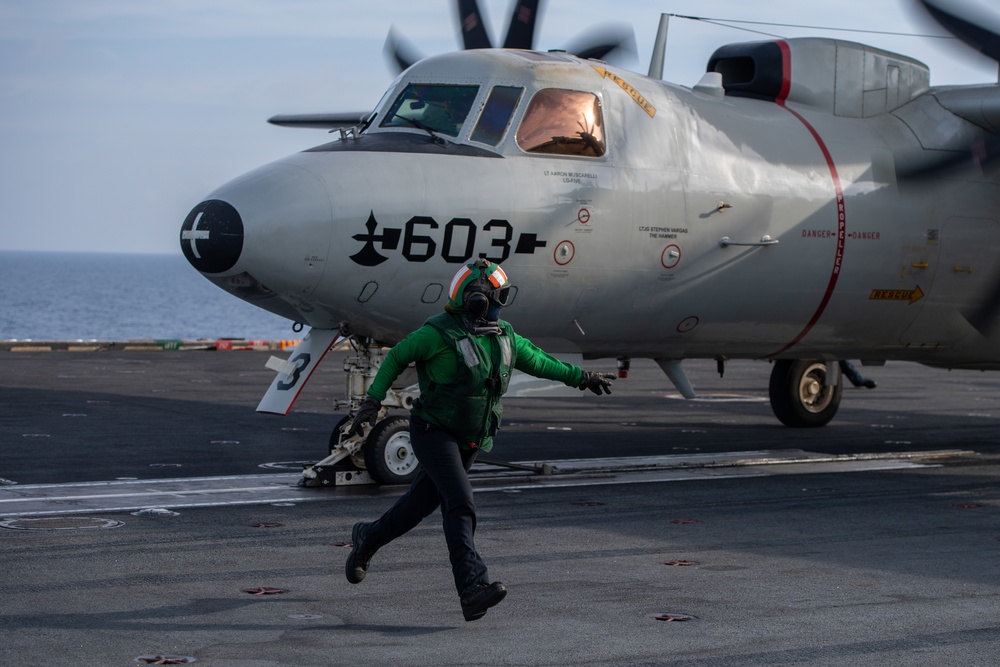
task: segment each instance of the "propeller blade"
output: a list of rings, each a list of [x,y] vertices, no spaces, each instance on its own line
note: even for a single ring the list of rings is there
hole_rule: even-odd
[[[415,63],[423,58],[419,51],[408,42],[399,36],[394,27],[390,27],[384,48],[384,54],[394,68],[400,73]]]
[[[976,165],[985,172],[1000,158],[1000,137],[993,134],[967,148],[940,160],[899,170],[896,175],[902,180],[910,180],[917,184],[928,179]],[[982,26],[983,21],[973,21],[971,17],[960,17],[928,0],[919,0],[924,9],[943,27],[969,46],[1000,63],[1000,35]],[[998,282],[982,304],[972,312],[965,314],[967,321],[983,335],[988,337],[997,327],[997,316],[1000,311],[1000,282]]]
[[[998,283],[983,303],[974,311],[964,315],[967,321],[985,337],[989,337],[995,329],[997,325],[996,317],[1000,306],[1000,283]]]
[[[532,50],[534,43],[534,36],[539,8],[540,0],[518,0],[514,8],[509,22],[508,29],[503,48]]]
[[[1000,155],[1000,138],[993,136],[989,136],[969,146],[949,153],[939,159],[899,165],[897,169],[897,180],[901,182],[908,181],[916,183],[973,167],[977,167],[984,172],[994,167]]]
[[[634,32],[630,26],[624,24],[599,27],[591,30],[574,40],[565,50],[581,58],[591,58],[613,62],[621,62],[635,58],[637,53],[636,43]]]
[[[968,45],[995,60],[1000,61],[1000,36],[970,20],[956,15],[927,0],[919,0],[924,9],[943,27]]]
[[[487,32],[476,0],[458,0],[458,9],[464,49],[492,48],[492,44]]]

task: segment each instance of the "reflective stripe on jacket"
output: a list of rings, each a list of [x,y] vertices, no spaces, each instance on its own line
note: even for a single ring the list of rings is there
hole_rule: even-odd
[[[455,376],[452,382],[443,384],[432,381],[424,370],[422,361],[416,362],[421,395],[414,405],[413,413],[422,419],[446,430],[457,437],[462,445],[489,451],[502,418],[501,396],[506,392],[514,362],[513,330],[508,323],[501,321],[501,333],[497,335],[474,336],[452,315],[445,313],[428,319],[427,323],[439,331],[445,342],[453,351],[456,362]]]

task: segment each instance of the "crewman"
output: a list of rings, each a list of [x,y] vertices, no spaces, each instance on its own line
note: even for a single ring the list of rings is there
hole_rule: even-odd
[[[475,546],[476,515],[472,487],[467,474],[479,452],[489,452],[502,419],[501,396],[506,392],[513,369],[601,394],[610,394],[611,378],[556,359],[515,333],[510,324],[499,317],[501,309],[510,303],[512,285],[500,265],[482,258],[461,268],[452,280],[445,312],[432,317],[388,352],[350,427],[352,434],[362,434],[365,424],[375,425],[383,401],[394,380],[412,361],[416,364],[420,394],[410,413],[411,447],[421,466],[408,491],[375,522],[354,524],[352,532],[353,547],[346,561],[346,578],[353,584],[363,581],[376,551],[413,528],[440,506],[454,580],[466,622],[478,619],[506,596],[506,588],[498,581],[491,582],[486,565]]]

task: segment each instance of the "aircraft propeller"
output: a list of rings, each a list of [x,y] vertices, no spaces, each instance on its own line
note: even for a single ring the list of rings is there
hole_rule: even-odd
[[[991,135],[970,145],[955,146],[947,155],[939,159],[901,166],[897,174],[900,181],[919,181],[940,176],[946,173],[976,165],[984,171],[993,167],[1000,156],[1000,138],[995,127],[990,127]],[[932,19],[968,46],[1000,63],[1000,36],[968,18],[960,16],[943,8],[937,3],[930,0],[918,0],[920,4]]]
[[[996,127],[987,128],[991,133],[970,145],[955,146],[942,157],[934,160],[899,166],[897,170],[897,179],[902,184],[910,183],[919,185],[926,181],[975,166],[985,172],[996,167],[1000,151],[1000,138]],[[919,0],[920,4],[935,21],[970,47],[1000,62],[1000,36],[965,17],[961,17],[929,0]],[[1000,311],[1000,281],[986,299],[974,311],[963,314],[967,321],[986,337],[996,325],[997,315]]]
[[[994,60],[1000,61],[1000,36],[979,25],[939,7],[935,3],[928,0],[919,0],[924,9],[944,28],[968,45]]]
[[[565,50],[581,58],[610,59],[614,60],[623,57],[634,57],[636,50],[634,33],[631,27],[610,25],[591,30],[575,40]],[[513,9],[502,48],[530,50],[534,48],[534,37],[541,0],[518,0]],[[492,48],[493,44],[488,35],[477,0],[458,0],[457,5],[464,50]],[[397,34],[394,29],[390,29],[385,48],[385,52],[391,63],[401,71],[407,68],[421,58],[416,49]]]
[[[610,25],[594,29],[575,39],[567,51],[582,58],[609,59],[622,59],[633,58],[637,52],[634,33],[631,27],[623,25]],[[280,114],[267,119],[270,124],[291,127],[327,129],[331,131],[338,129],[345,130],[359,125],[371,112],[350,112],[346,113]],[[518,0],[513,10],[503,48],[522,49],[532,49],[540,0]],[[492,48],[492,43],[488,35],[476,0],[458,0],[458,9],[464,49]],[[385,45],[385,53],[399,73],[422,58],[417,49],[390,28]]]

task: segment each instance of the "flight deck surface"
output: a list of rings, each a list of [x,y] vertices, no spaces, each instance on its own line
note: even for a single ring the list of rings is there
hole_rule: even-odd
[[[731,362],[720,380],[712,362],[685,363],[700,400],[681,400],[654,363],[638,361],[609,397],[509,399],[504,428],[487,462],[516,462],[517,466],[477,465],[478,547],[510,595],[478,622],[463,622],[437,514],[375,556],[366,581],[352,587],[342,575],[353,523],[377,517],[402,491],[399,487],[299,488],[295,484],[301,464],[322,458],[343,397],[342,353],[331,353],[286,418],[253,413],[272,376],[265,352],[0,352],[0,479],[0,535],[3,564],[0,664],[149,665],[152,658],[241,667],[346,664],[441,665],[993,665],[1000,650],[1000,445],[1000,381],[992,373],[946,372],[903,363],[861,370],[879,382],[877,390],[847,388],[838,417],[822,429],[794,430],[779,426],[766,402],[767,363]]]

